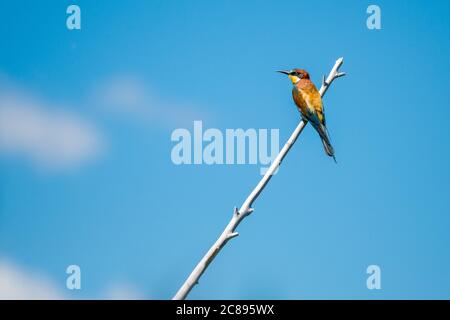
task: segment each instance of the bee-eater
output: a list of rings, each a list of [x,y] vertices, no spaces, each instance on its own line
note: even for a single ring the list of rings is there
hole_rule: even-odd
[[[315,85],[310,79],[308,72],[302,69],[295,69],[288,71],[277,71],[287,75],[292,82],[293,86],[292,93],[293,99],[301,114],[303,119],[310,122],[319,134],[323,144],[326,153],[336,161],[334,154],[334,150],[331,144],[326,126],[325,116],[321,96]]]

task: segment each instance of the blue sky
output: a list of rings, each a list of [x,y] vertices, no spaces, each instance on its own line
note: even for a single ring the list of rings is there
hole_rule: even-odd
[[[338,164],[326,157],[316,133],[308,126],[288,155],[281,168],[254,206],[255,211],[239,228],[240,236],[230,242],[210,267],[190,294],[190,299],[247,298],[303,299],[316,298],[450,298],[450,198],[450,144],[449,113],[449,1],[375,1],[381,8],[382,30],[367,29],[367,1],[282,1],[74,1],[81,9],[82,29],[69,31],[66,27],[68,1],[19,1],[1,1],[0,100],[0,259],[0,286],[4,296],[14,287],[20,297],[31,286],[38,296],[77,298],[137,297],[151,299],[170,299],[228,222],[234,206],[239,206],[260,178],[258,165],[174,165],[171,160],[171,132],[178,127],[192,130],[193,120],[202,120],[205,128],[280,128],[280,144],[284,143],[300,119],[291,99],[289,80],[273,71],[296,67],[307,68],[317,86],[339,56],[343,56],[346,76],[335,81],[323,100]],[[82,290],[67,291],[65,268],[74,263],[82,269]],[[366,267],[373,264],[380,265],[382,290],[366,289]]]

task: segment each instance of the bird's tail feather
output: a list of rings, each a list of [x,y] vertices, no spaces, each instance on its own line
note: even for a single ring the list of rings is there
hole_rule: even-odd
[[[323,142],[324,149],[328,156],[333,157],[334,161],[337,163],[334,153],[334,150],[331,144],[324,139],[322,139],[322,144]]]
[[[328,156],[333,157],[334,161],[337,163],[335,156],[334,149],[331,144],[328,133],[327,128],[322,124],[321,124],[317,126],[317,130],[322,140],[322,141],[324,148],[325,151]]]

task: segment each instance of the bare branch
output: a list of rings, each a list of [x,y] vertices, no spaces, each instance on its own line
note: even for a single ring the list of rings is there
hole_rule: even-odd
[[[239,210],[235,207],[233,215],[230,221],[220,236],[197,265],[173,298],[173,300],[180,300],[185,299],[195,284],[197,284],[199,279],[208,266],[223,247],[229,240],[239,235],[235,230],[244,218],[253,212],[252,204],[256,200],[278,168],[284,158],[308,122],[301,120],[290,137],[277,156],[263,177],[244,202]],[[322,84],[319,92],[322,98],[335,78],[346,75],[344,72],[339,72],[339,68],[343,63],[343,59],[341,56],[335,63],[327,78],[323,77]]]

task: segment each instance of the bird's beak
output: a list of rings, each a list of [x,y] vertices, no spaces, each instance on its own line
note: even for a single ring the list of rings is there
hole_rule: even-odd
[[[289,75],[289,72],[287,71],[281,70],[276,71],[283,74]]]

